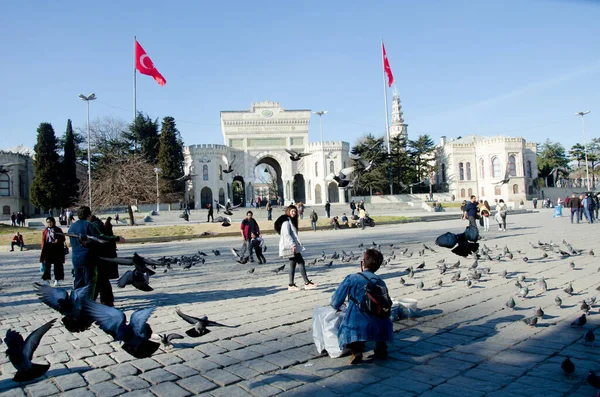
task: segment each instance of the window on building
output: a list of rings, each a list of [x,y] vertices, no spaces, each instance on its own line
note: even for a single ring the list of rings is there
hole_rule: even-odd
[[[219,179],[222,180],[223,180],[223,169],[222,165],[219,165]]]
[[[533,185],[530,185],[528,189],[529,195],[533,195],[534,193],[534,189]]]
[[[484,197],[485,196],[485,192],[484,187],[481,187],[481,197]]]
[[[318,174],[318,162],[315,162],[315,175],[316,177],[320,176]]]
[[[484,160],[482,159],[480,159],[480,178],[483,179],[485,178],[485,167]]]
[[[509,170],[509,175],[511,176],[515,176],[517,175],[516,170],[516,159],[514,155],[510,155],[508,160]]]
[[[497,195],[501,195],[501,190],[500,186],[495,186],[494,190],[494,194]]]
[[[461,163],[459,163],[459,180],[464,180],[464,165],[461,161]]]
[[[334,167],[334,161],[330,161],[329,166],[329,172],[335,174]]]
[[[4,173],[0,174],[0,196],[10,196],[10,178],[7,173]]]
[[[491,161],[491,166],[492,178],[497,178],[502,176],[501,172],[501,168],[500,161],[498,157],[494,157]]]
[[[311,181],[308,181],[308,187],[307,191],[308,197],[307,197],[310,201],[312,198],[312,194]]]
[[[467,180],[471,180],[471,169],[470,162],[467,162],[466,165],[466,178]]]
[[[467,193],[469,198],[473,195],[472,189],[470,188],[469,188]]]
[[[518,186],[519,185],[515,184],[513,186],[513,194],[518,194],[519,191]]]
[[[208,167],[207,165],[203,165],[203,180],[207,181],[209,180],[208,171]]]
[[[532,164],[530,160],[529,159],[526,163],[526,169],[527,177],[532,178]]]
[[[446,168],[445,164],[442,164],[441,167],[441,177],[442,183],[446,183]]]
[[[4,206],[3,207],[3,215],[11,215],[10,208],[10,206],[6,205]]]
[[[23,198],[24,196],[25,198],[25,190],[26,192],[25,185],[25,180],[22,174],[19,174],[19,196]]]
[[[463,198],[465,197],[465,190],[464,188],[460,190],[460,197]]]

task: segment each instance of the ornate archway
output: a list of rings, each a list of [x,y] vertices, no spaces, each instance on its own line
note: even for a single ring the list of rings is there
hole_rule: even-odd
[[[339,201],[339,191],[338,186],[335,182],[331,182],[328,186],[328,195],[327,199],[328,199],[330,203],[338,203]]]
[[[320,184],[316,184],[315,187],[315,204],[322,204],[321,186]]]
[[[219,202],[221,205],[225,205],[226,201],[225,200],[225,193],[223,188],[220,188],[219,191],[219,199],[218,197]]]
[[[203,187],[200,193],[200,208],[207,208],[207,205],[213,203],[213,199],[212,190],[208,187]]]
[[[294,176],[293,187],[293,193],[294,201],[297,202],[301,202],[306,203],[306,197],[305,180],[303,175],[301,174],[297,174]]]
[[[255,177],[255,184],[264,183],[269,185],[268,190],[269,199],[276,201],[279,197],[283,203],[284,195],[284,186],[282,178],[282,170],[281,166],[277,160],[270,156],[265,156],[258,160],[255,167],[256,172]],[[276,182],[274,187],[270,185],[271,178],[274,178]],[[259,166],[263,164],[270,167],[259,167]],[[260,168],[264,168],[261,171]],[[257,167],[260,169],[256,170]]]
[[[243,177],[238,175],[233,178],[232,189],[232,205],[240,205],[241,207],[245,207],[246,200],[245,195],[245,185]]]

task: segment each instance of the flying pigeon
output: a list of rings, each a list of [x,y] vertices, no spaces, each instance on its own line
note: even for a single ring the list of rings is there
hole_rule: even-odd
[[[193,328],[186,331],[187,335],[194,338],[202,336],[210,332],[207,328],[209,326],[217,326],[231,328],[236,328],[240,325],[230,326],[222,324],[209,320],[207,316],[205,316],[198,318],[184,314],[178,309],[176,309],[176,314],[188,323],[193,325]]]
[[[31,362],[34,353],[40,343],[43,336],[53,325],[56,320],[55,318],[35,330],[24,340],[22,336],[19,332],[9,329],[6,333],[4,341],[8,348],[6,354],[17,371],[12,380],[16,382],[27,382],[42,376],[50,369],[50,364],[36,364]]]
[[[236,157],[234,154],[230,162],[228,159],[227,164],[227,169],[223,169],[222,172],[227,174],[233,172],[233,168],[232,167],[235,161]]]
[[[67,330],[71,332],[81,332],[88,329],[92,325],[93,321],[89,317],[82,313],[82,304],[83,300],[90,299],[90,293],[91,285],[73,290],[70,295],[65,289],[59,288],[54,288],[44,284],[34,283],[34,287],[38,296],[42,302],[63,315],[62,322]]]
[[[290,149],[284,149],[289,155],[290,153],[290,159],[293,161],[299,161],[301,158],[313,154],[311,153],[302,153],[294,151]]]
[[[333,180],[337,183],[339,187],[345,187],[351,182],[350,175],[354,172],[355,168],[356,167],[349,167],[342,169],[337,175],[333,174],[329,174],[326,178],[326,180]]]
[[[452,249],[452,252],[460,256],[466,257],[470,254],[475,253],[479,247],[478,241],[479,237],[478,229],[476,227],[468,226],[463,233],[457,234],[449,232],[443,234],[436,239],[435,244],[439,246]]]

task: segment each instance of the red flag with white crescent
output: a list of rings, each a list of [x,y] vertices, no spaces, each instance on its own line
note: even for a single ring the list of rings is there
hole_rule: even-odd
[[[383,42],[382,41],[382,46],[383,62],[384,70],[387,76],[388,80],[388,86],[391,87],[394,81],[394,78],[392,72]]]
[[[152,76],[157,82],[160,86],[164,86],[166,84],[166,80],[164,78],[156,68],[151,60],[137,40],[136,41],[136,67],[138,71],[142,74]]]

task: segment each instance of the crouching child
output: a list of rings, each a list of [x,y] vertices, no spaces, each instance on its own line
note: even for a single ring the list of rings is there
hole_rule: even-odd
[[[390,318],[392,302],[389,296],[385,282],[374,274],[383,263],[383,255],[376,249],[367,249],[364,254],[361,264],[361,272],[348,275],[335,291],[331,300],[331,306],[338,311],[348,296],[348,307],[338,331],[340,349],[347,348],[352,352],[350,364],[359,364],[362,360],[366,342],[372,341],[377,342],[373,357],[377,359],[387,359],[387,342],[392,342],[393,336],[393,326]]]

